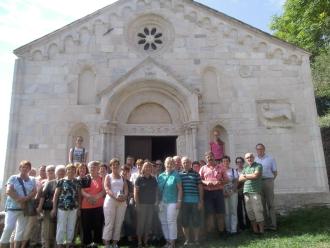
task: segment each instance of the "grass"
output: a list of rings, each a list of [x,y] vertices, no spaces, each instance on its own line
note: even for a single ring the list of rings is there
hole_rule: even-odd
[[[279,228],[277,232],[272,231],[267,232],[262,236],[256,236],[252,234],[247,230],[238,235],[232,236],[222,240],[218,239],[204,241],[200,247],[207,248],[214,248],[225,247],[231,248],[235,247],[254,248],[301,248],[299,247],[308,248],[323,248],[330,247],[330,209],[326,208],[313,208],[311,209],[303,209],[292,212],[287,216],[278,218],[278,224]],[[177,247],[181,247],[179,244]]]

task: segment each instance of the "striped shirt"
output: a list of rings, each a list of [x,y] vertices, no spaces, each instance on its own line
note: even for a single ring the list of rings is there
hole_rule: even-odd
[[[188,170],[190,171],[181,171],[179,174],[181,178],[183,191],[183,202],[186,203],[198,203],[200,199],[199,198],[199,184],[201,184],[201,179],[199,174],[192,169]]]
[[[260,172],[260,176],[257,179],[253,180],[246,180],[244,184],[243,193],[261,193],[262,181],[262,172],[263,168],[261,164],[254,162],[253,161],[252,165],[245,165],[244,170],[243,168],[242,174],[252,174],[256,172]]]

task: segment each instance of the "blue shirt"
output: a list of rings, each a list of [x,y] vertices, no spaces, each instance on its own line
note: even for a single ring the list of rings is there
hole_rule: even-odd
[[[18,196],[23,197],[25,196],[22,185],[20,183],[18,180],[19,175],[12,175],[8,180],[6,185],[11,185],[14,190]],[[28,195],[33,191],[36,186],[36,182],[34,177],[29,177],[28,180],[22,180],[26,191],[27,196]],[[14,199],[9,196],[8,195],[6,202],[6,209],[9,210],[21,210],[21,205],[14,200]]]
[[[169,173],[165,172],[161,173],[158,177],[158,187],[162,195],[162,202],[167,203],[176,203],[178,199],[178,193],[177,184],[181,184],[181,179],[177,171],[173,171]]]
[[[273,173],[277,171],[277,167],[276,162],[272,157],[266,154],[262,157],[255,156],[255,162],[256,162],[262,165],[263,169],[262,178],[274,178],[274,174]]]
[[[199,174],[193,170],[192,169],[188,171],[181,171],[179,174],[181,178],[182,182],[183,194],[183,202],[188,203],[198,203],[200,199],[199,192],[199,184],[201,184],[201,179]]]

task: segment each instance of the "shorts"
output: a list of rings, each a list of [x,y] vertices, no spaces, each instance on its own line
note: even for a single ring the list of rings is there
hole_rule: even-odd
[[[225,208],[223,191],[221,188],[221,190],[217,190],[211,191],[205,190],[204,193],[204,197],[205,213],[208,214],[224,214],[225,212]]]
[[[181,210],[182,214],[182,225],[184,228],[191,227],[196,228],[200,227],[201,223],[201,212],[202,211],[198,210],[198,203],[183,203],[182,206]]]
[[[261,199],[261,195],[258,193],[245,193],[244,196],[245,201],[246,205],[246,209],[248,217],[250,221],[261,222],[265,221],[264,220],[263,211],[263,207]]]

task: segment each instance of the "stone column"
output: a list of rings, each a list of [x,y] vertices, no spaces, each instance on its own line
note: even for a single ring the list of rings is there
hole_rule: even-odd
[[[113,156],[114,140],[114,135],[116,127],[116,123],[108,121],[104,121],[101,125],[100,130],[102,142],[102,152],[101,150],[102,155],[102,159],[104,162],[108,162],[109,159]]]
[[[192,144],[193,160],[197,160],[198,158],[197,141],[197,132],[198,126],[196,122],[192,122],[191,124],[190,122],[190,127],[192,134]]]
[[[190,142],[187,142],[187,148],[189,143],[190,149],[190,155],[193,160],[198,160],[198,156],[197,141],[197,129],[198,127],[197,122],[190,122],[185,125],[185,132],[187,139],[190,135]]]

